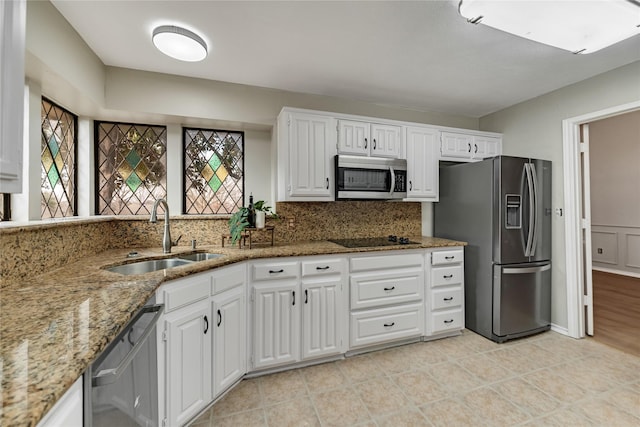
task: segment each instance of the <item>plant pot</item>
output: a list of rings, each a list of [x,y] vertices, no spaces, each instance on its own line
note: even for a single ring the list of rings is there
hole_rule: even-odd
[[[256,211],[255,214],[255,226],[260,229],[265,227],[266,213],[263,211]]]

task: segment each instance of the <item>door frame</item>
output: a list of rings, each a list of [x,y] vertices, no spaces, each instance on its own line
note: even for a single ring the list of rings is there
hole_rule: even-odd
[[[585,263],[582,247],[582,228],[585,227],[585,233],[591,233],[591,224],[583,224],[581,208],[582,204],[582,178],[581,174],[580,125],[594,121],[630,112],[640,109],[640,101],[637,101],[562,120],[563,136],[564,197],[565,235],[567,315],[568,322],[567,329],[568,335],[574,338],[581,338],[585,336],[584,284],[583,268]]]

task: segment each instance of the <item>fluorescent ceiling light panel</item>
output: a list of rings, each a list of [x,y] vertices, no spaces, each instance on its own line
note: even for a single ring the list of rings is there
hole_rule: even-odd
[[[640,33],[640,2],[634,0],[461,0],[459,4],[459,13],[472,23],[486,25],[531,40],[577,53],[591,53],[624,40]]]
[[[204,40],[196,34],[186,29],[180,27],[167,25],[157,27],[153,31],[152,40],[155,46],[163,53],[173,58],[184,61],[191,62],[202,61],[207,55],[207,46]]]

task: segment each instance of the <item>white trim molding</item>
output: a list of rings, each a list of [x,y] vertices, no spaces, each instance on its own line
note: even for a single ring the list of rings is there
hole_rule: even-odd
[[[594,121],[640,109],[640,101],[634,102],[563,120],[563,151],[564,185],[566,276],[567,298],[567,314],[568,320],[567,335],[576,338],[581,338],[585,336],[585,320],[583,299],[584,279],[584,259],[582,247],[581,213],[582,195],[581,186],[582,180],[580,164],[580,125]]]

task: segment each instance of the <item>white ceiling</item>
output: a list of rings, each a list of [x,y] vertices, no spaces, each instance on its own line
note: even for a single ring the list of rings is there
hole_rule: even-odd
[[[85,1],[51,0],[55,6],[106,65],[216,80],[307,93],[334,96],[414,109],[479,117],[640,59],[640,35],[590,55],[578,55],[529,41],[480,25],[469,24],[457,12],[457,0],[427,1],[168,1]],[[150,39],[153,28],[165,24],[184,26],[201,35],[209,45],[209,56],[201,63],[183,63],[164,56],[154,48]]]

